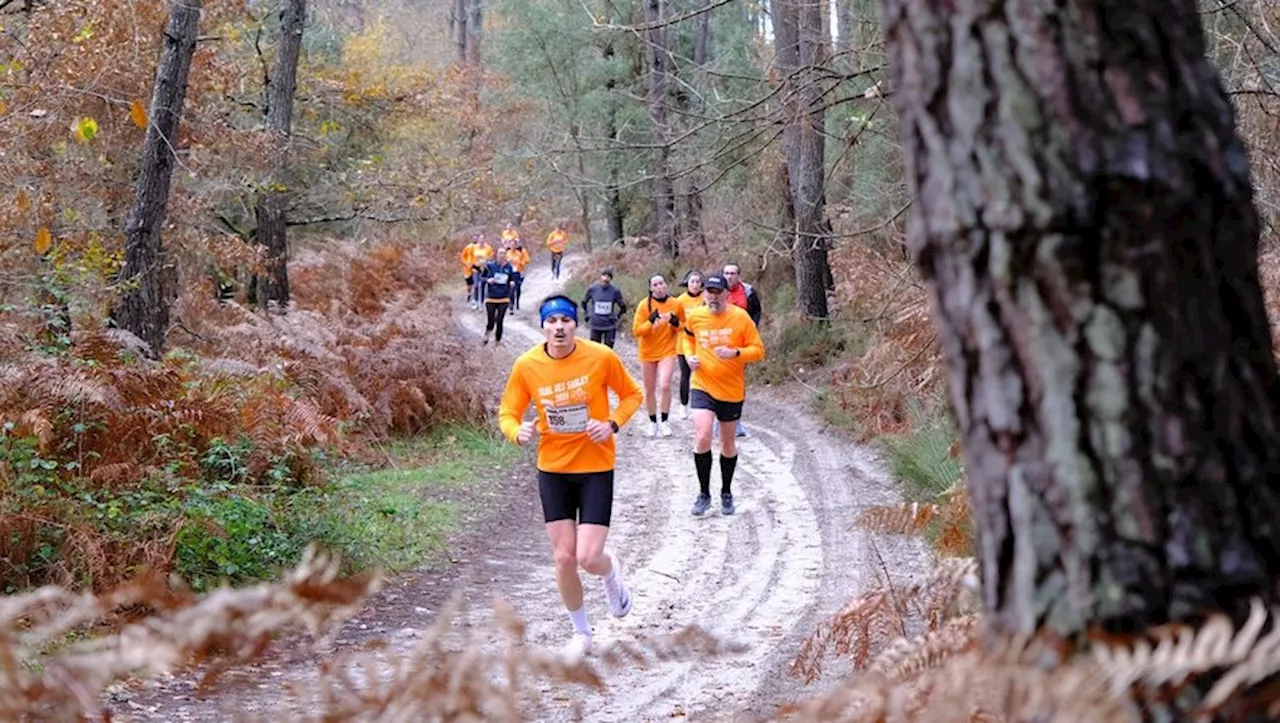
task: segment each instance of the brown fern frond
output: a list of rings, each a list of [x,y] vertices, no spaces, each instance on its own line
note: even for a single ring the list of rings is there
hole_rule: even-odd
[[[127,461],[99,465],[93,468],[89,475],[90,480],[97,486],[114,486],[140,477],[140,467],[136,463]]]
[[[0,323],[0,359],[5,359],[23,354],[27,343],[22,331],[17,327],[11,324]]]
[[[1219,614],[1211,616],[1197,628],[1174,624],[1162,626],[1129,643],[1102,642],[1093,646],[1092,652],[1097,665],[1105,672],[1113,693],[1118,695],[1139,684],[1151,687],[1181,684],[1193,676],[1215,669],[1228,668],[1204,697],[1203,704],[1209,711],[1220,707],[1235,693],[1280,672],[1280,625],[1275,625],[1277,613],[1256,599],[1251,601],[1250,614],[1238,630],[1227,616]],[[1266,636],[1261,635],[1268,622],[1273,624]]]
[[[906,535],[918,533],[927,527],[938,515],[941,507],[935,504],[915,502],[894,505],[874,506],[863,511],[856,519],[856,524],[863,529],[880,534]]]
[[[26,411],[18,418],[17,433],[36,437],[41,453],[47,452],[54,441],[53,425],[43,409],[35,408]]]
[[[17,596],[0,597],[0,718],[7,720],[47,719],[70,720],[109,718],[100,697],[109,682],[131,674],[168,671],[191,660],[243,662],[260,653],[272,634],[302,625],[313,635],[333,628],[352,615],[381,584],[377,576],[338,580],[339,560],[311,548],[282,583],[238,589],[223,588],[198,599],[168,591],[161,583],[164,577],[154,577],[99,597],[48,587]],[[147,605],[159,612],[125,627],[117,634],[93,638],[61,648],[39,659],[40,666],[21,666],[20,661],[34,661],[49,642],[62,638],[67,632],[100,619],[123,606]]]
[[[337,420],[320,413],[315,405],[306,400],[296,400],[289,406],[285,416],[286,426],[292,431],[289,437],[289,441],[302,444],[331,443],[337,440]]]
[[[972,651],[977,644],[976,631],[981,618],[975,613],[949,619],[941,626],[909,640],[901,637],[881,651],[869,667],[869,671],[883,674],[891,681],[903,681],[915,676],[924,670],[938,667],[945,661],[955,656]]]
[[[26,392],[31,406],[57,407],[89,404],[109,408],[117,408],[119,404],[119,395],[108,379],[82,368],[73,368],[62,364],[49,362],[33,366]]]

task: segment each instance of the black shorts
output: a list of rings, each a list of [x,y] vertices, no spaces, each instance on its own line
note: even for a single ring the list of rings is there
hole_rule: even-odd
[[[575,520],[580,524],[594,524],[606,526],[610,525],[614,480],[614,471],[587,473],[554,473],[538,470],[539,490],[546,523],[567,519]]]
[[[611,348],[615,345],[617,329],[600,330],[592,329],[590,332],[590,340],[596,342],[604,344]]]
[[[690,409],[706,409],[714,412],[718,421],[723,422],[738,421],[742,414],[743,402],[727,402],[718,400],[708,394],[704,390],[694,389],[690,391],[689,403]]]

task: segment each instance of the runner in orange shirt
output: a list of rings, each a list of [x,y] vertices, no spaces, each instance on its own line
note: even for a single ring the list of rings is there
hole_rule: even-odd
[[[690,311],[685,320],[688,361],[693,372],[690,405],[693,411],[695,446],[694,459],[700,490],[691,513],[696,517],[706,512],[710,504],[710,489],[712,430],[715,421],[719,422],[722,515],[731,515],[735,511],[731,484],[737,461],[736,432],[737,421],[741,416],[746,391],[745,364],[761,361],[766,353],[758,330],[746,311],[728,302],[726,291],[728,284],[723,274],[711,274],[704,279],[706,306]]]
[[[690,386],[692,371],[688,363],[685,339],[685,335],[681,332],[677,337],[677,346],[678,362],[681,373],[679,388],[679,399],[681,406],[681,419],[688,419],[690,414],[689,402],[690,398]],[[686,275],[683,285],[688,290],[675,299],[681,305],[685,317],[695,308],[703,306],[705,301],[703,294],[703,276],[701,272],[696,270],[690,270]]]
[[[506,384],[499,411],[499,424],[506,438],[524,447],[538,434],[537,460],[538,484],[547,531],[554,554],[557,585],[576,632],[564,652],[578,658],[591,648],[592,634],[585,606],[579,567],[602,579],[611,614],[619,618],[629,613],[632,601],[615,554],[604,551],[611,517],[616,456],[614,436],[640,406],[644,394],[614,351],[604,345],[576,337],[578,310],[574,301],[560,294],[543,300],[539,310],[545,340],[517,358]],[[521,421],[531,402],[536,410],[536,421]],[[618,406],[610,413],[609,390],[618,395]]]
[[[676,359],[677,342],[684,316],[683,307],[668,294],[667,282],[662,275],[654,275],[649,281],[650,295],[638,305],[633,319],[632,332],[636,339],[645,393],[645,402],[651,425],[649,437],[670,437],[672,432],[668,421],[671,403],[671,385]],[[661,394],[661,409],[655,391]]]
[[[484,304],[485,297],[484,290],[483,271],[489,261],[495,258],[494,249],[485,239],[483,233],[478,233],[471,247],[472,251],[470,261],[471,276],[473,280],[472,286],[472,309],[480,309]]]
[[[518,237],[509,241],[504,251],[504,260],[514,268],[515,272],[511,294],[511,308],[513,312],[519,309],[522,285],[524,277],[524,271],[530,261],[530,256]]]
[[[477,245],[474,239],[463,248],[460,256],[463,268],[467,292],[467,299],[471,308],[476,308],[475,296],[473,288],[475,281],[475,276],[473,266],[474,258]]]
[[[557,224],[555,228],[548,236],[545,243],[551,254],[551,267],[554,280],[560,278],[561,262],[568,243],[568,234],[564,227],[564,223],[562,222]]]

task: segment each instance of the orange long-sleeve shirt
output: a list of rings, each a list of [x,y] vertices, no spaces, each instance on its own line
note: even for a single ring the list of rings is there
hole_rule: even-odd
[[[473,247],[472,256],[472,262],[474,266],[482,267],[490,260],[494,258],[494,250],[493,246],[487,243],[477,244]]]
[[[538,434],[538,470],[555,473],[587,473],[613,470],[616,462],[615,440],[612,436],[598,444],[590,440],[585,431],[587,420],[611,420],[621,428],[643,403],[643,388],[629,375],[615,351],[601,344],[578,338],[575,348],[566,358],[554,359],[548,355],[542,343],[519,356],[512,369],[499,407],[499,426],[510,441],[516,440],[524,413],[532,401],[537,413],[536,427]],[[618,397],[618,405],[610,414],[608,393],[611,389]]]
[[[691,295],[687,291],[676,297],[676,301],[681,306],[683,313],[682,322],[693,309],[704,306],[705,298],[701,292],[697,295]],[[682,331],[676,335],[676,354],[688,356],[686,340],[686,335]]]
[[[476,243],[472,242],[466,245],[462,251],[460,258],[462,263],[464,275],[469,276],[472,269],[476,247]]]
[[[513,266],[515,270],[522,273],[530,261],[530,256],[527,250],[523,246],[505,249],[505,260]]]
[[[701,390],[720,401],[739,402],[745,400],[745,365],[765,359],[765,349],[758,330],[746,311],[734,305],[729,305],[721,314],[714,314],[705,306],[691,310],[685,321],[687,349],[700,360],[700,367],[694,371],[691,380],[691,388]],[[728,359],[719,359],[714,350],[719,345],[741,350],[740,356]]]
[[[548,236],[545,243],[547,248],[554,253],[563,253],[567,247],[568,237],[568,233],[564,231],[559,231],[553,230]]]
[[[675,297],[668,297],[660,301],[649,296],[637,306],[632,325],[632,332],[637,341],[637,358],[643,362],[652,362],[676,355],[677,338],[682,334],[680,327],[673,326],[664,317],[653,323],[648,320],[652,312],[656,311],[660,314],[673,314],[682,326],[684,322],[684,310]]]

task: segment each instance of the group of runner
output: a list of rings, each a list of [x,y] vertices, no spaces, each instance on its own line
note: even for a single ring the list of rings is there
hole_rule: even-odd
[[[487,345],[492,337],[496,346],[502,346],[505,315],[519,310],[524,273],[532,258],[524,246],[517,228],[509,222],[501,233],[502,250],[497,253],[482,233],[477,233],[461,252],[461,258],[470,308],[474,310],[484,309],[486,313],[486,326],[482,344]],[[568,234],[563,224],[558,224],[545,241],[551,255],[553,277],[559,278],[561,261],[568,242]]]
[[[518,357],[507,380],[499,410],[499,425],[506,438],[524,447],[537,439],[537,477],[546,528],[552,547],[557,585],[574,630],[565,652],[576,659],[592,648],[592,630],[584,603],[580,569],[601,578],[610,613],[619,618],[628,614],[633,604],[616,554],[605,548],[611,519],[616,455],[614,437],[644,403],[650,419],[648,437],[670,436],[671,384],[677,362],[682,370],[681,399],[685,417],[692,417],[694,466],[699,489],[690,513],[701,517],[711,507],[712,442],[717,426],[720,443],[720,511],[725,516],[736,512],[731,486],[739,457],[735,439],[746,393],[745,365],[762,360],[766,352],[757,327],[761,305],[754,289],[740,282],[739,266],[731,263],[718,273],[688,272],[682,282],[687,291],[672,298],[666,278],[657,274],[649,280],[649,296],[636,307],[632,327],[642,371],[643,387],[630,375],[613,349],[617,320],[627,308],[607,269],[580,302],[558,293],[543,300],[538,309],[544,340]],[[579,307],[590,315],[591,339],[578,338]],[[617,395],[619,404],[610,411],[609,391]],[[531,403],[536,414],[534,420],[523,420]]]

